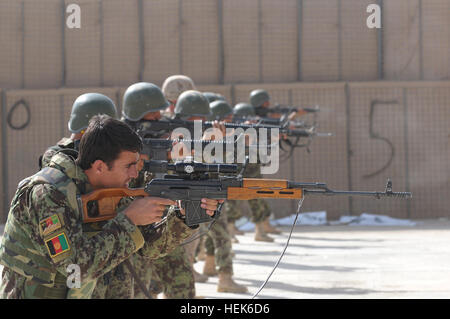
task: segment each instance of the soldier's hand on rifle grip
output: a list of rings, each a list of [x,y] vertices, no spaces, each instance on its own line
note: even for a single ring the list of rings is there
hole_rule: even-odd
[[[161,221],[164,212],[167,206],[176,205],[176,202],[169,199],[162,198],[156,197],[143,197],[135,200],[125,209],[124,214],[136,225],[148,225],[157,222]]]
[[[213,216],[219,204],[224,202],[224,200],[216,200],[212,199],[202,198],[201,203],[202,201],[201,207],[204,209],[206,209],[206,213],[210,216]],[[182,207],[181,205],[181,201],[178,201],[178,206],[180,209],[181,214],[185,215],[185,211]]]

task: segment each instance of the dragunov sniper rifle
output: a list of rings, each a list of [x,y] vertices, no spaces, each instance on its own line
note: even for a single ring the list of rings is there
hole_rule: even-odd
[[[161,173],[173,171],[174,175],[166,175],[162,178],[156,178],[152,180],[143,188],[130,189],[124,188],[109,188],[96,190],[77,199],[82,209],[84,222],[96,222],[110,219],[116,216],[116,208],[119,201],[124,197],[130,197],[149,196],[167,198],[173,200],[181,200],[181,205],[185,212],[185,223],[189,226],[212,221],[212,217],[206,214],[205,210],[200,207],[202,198],[216,199],[243,200],[262,198],[294,199],[301,200],[307,195],[323,195],[332,196],[336,195],[365,196],[373,197],[378,199],[386,197],[403,198],[409,198],[413,195],[409,192],[392,192],[392,183],[389,179],[384,192],[370,191],[336,191],[331,189],[324,183],[307,183],[278,179],[268,179],[242,178],[242,170],[237,177],[238,167],[234,164],[208,164],[193,162],[181,162],[169,163],[165,161],[145,161],[144,170]],[[226,176],[217,174],[234,174],[234,176]]]

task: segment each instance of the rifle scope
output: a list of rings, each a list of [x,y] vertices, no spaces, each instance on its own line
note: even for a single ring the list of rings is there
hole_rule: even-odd
[[[238,174],[238,166],[235,164],[211,164],[196,162],[188,162],[178,161],[174,163],[169,163],[166,161],[149,160],[144,162],[144,170],[155,173],[165,173],[168,171],[174,171],[177,173],[189,174],[194,173],[204,173],[208,172],[215,173],[219,173]]]

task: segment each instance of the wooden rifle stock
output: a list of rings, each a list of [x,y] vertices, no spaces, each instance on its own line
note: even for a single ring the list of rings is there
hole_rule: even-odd
[[[116,210],[119,203],[122,198],[127,197],[148,196],[148,195],[143,188],[132,189],[122,188],[106,188],[104,189],[99,189],[87,194],[78,197],[79,205],[83,212],[83,222],[86,223],[97,222],[107,220],[114,218],[117,214]]]
[[[79,204],[83,212],[83,222],[88,223],[108,220],[114,218],[117,214],[116,210],[119,202],[124,197],[129,197],[150,196],[143,188],[130,189],[124,188],[106,188],[96,190],[88,194],[82,195],[78,198]],[[261,198],[296,199],[302,198],[303,192],[301,188],[288,188],[288,180],[266,179],[260,179],[244,178],[242,180],[241,187],[229,187],[223,192],[223,196],[215,196],[214,199],[247,200]],[[205,197],[208,197],[208,193],[205,188]],[[170,198],[173,200],[177,200],[177,198]]]

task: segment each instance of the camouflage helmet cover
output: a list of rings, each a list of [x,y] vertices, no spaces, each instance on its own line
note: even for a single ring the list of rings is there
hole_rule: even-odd
[[[94,116],[100,114],[105,114],[117,119],[117,112],[116,107],[113,101],[108,97],[102,94],[96,93],[86,93],[79,96],[73,103],[70,118],[68,122],[68,128],[71,133],[78,133],[87,128],[90,120]]]
[[[172,75],[165,80],[162,86],[162,90],[166,98],[170,101],[175,102],[182,92],[189,90],[196,90],[195,84],[190,77],[183,75]]]
[[[267,91],[262,89],[257,89],[250,92],[250,102],[254,107],[258,107],[270,100],[270,97]]]
[[[184,92],[178,97],[176,105],[174,111],[175,114],[179,116],[210,116],[211,114],[208,100],[206,98],[201,92],[193,90],[189,90]]]
[[[122,115],[128,120],[133,121],[137,121],[143,118],[148,113],[163,110],[169,106],[170,104],[164,96],[160,88],[155,84],[144,82],[139,82],[128,87],[123,96],[123,104]]]

